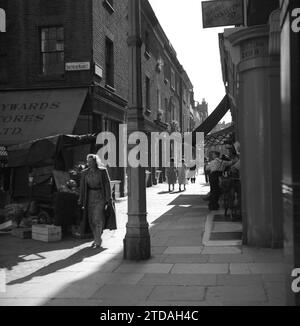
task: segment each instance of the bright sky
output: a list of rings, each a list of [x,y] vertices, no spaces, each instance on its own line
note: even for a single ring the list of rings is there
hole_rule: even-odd
[[[202,29],[202,11],[201,0],[171,0],[149,0],[150,3],[165,32],[176,51],[179,60],[188,74],[194,86],[195,100],[201,102],[204,97],[209,105],[209,114],[213,111],[223,98],[225,94],[225,88],[223,83],[222,76],[218,37],[218,33],[223,32],[224,28],[216,28]],[[223,120],[227,122],[231,122],[231,116],[229,112]]]

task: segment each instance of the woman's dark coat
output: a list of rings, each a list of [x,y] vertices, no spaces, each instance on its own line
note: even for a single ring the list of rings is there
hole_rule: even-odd
[[[101,190],[102,188],[105,200],[107,209],[105,211],[105,218],[104,229],[115,230],[117,229],[115,207],[112,198],[110,179],[108,174],[107,169],[103,168],[98,170],[101,172]],[[87,181],[86,177],[88,172],[88,169],[83,171],[81,175],[80,190],[80,194],[79,203],[84,210],[83,214],[83,218],[88,222],[88,190]]]

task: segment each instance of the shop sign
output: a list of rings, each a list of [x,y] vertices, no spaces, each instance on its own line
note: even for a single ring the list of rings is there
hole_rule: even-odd
[[[266,38],[259,38],[261,39],[247,41],[241,45],[241,54],[242,60],[245,60],[253,58],[260,56],[267,56],[268,54],[268,39]]]
[[[11,145],[55,135],[72,133],[73,130],[87,93],[86,89],[65,89],[61,90],[18,91],[10,92],[0,92],[0,141],[1,145]]]
[[[90,62],[72,62],[70,63],[66,63],[65,67],[66,71],[79,71],[90,70]]]
[[[228,26],[243,25],[244,23],[244,15],[243,0],[215,0],[211,1],[202,1],[203,28],[207,28],[224,26]]]

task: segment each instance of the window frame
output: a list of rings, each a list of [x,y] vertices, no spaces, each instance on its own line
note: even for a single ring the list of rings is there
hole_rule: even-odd
[[[177,90],[176,89],[176,74],[174,69],[172,67],[171,69],[171,74],[170,78],[171,78],[170,82],[170,86],[173,91]]]
[[[145,98],[146,104],[145,102],[147,112],[151,112],[151,81],[150,77],[146,75],[145,78]]]
[[[40,40],[40,49],[41,67],[41,71],[43,76],[45,76],[64,75],[65,71],[65,29],[63,25],[53,25],[49,26],[41,26],[39,30]],[[51,54],[55,55],[59,55],[57,56],[62,55],[61,67],[61,71],[60,71],[55,70],[53,73],[48,67],[52,67],[47,64],[45,59],[46,55],[52,56],[51,55]],[[51,41],[52,42],[56,42],[55,45],[56,49],[55,50],[51,49],[46,49],[46,41],[48,41],[48,47],[50,48]],[[55,39],[51,39],[49,36],[50,36],[50,30],[54,30],[52,29],[56,29],[56,35]],[[62,31],[62,37],[61,39],[57,37],[58,35],[58,30],[61,29]],[[43,38],[43,32],[46,32],[47,29],[48,31],[48,38]],[[63,49],[57,49],[57,46],[62,43],[63,47]],[[58,67],[58,62],[57,65]]]
[[[114,42],[110,38],[106,36],[105,39],[105,79],[106,87],[107,85],[110,89],[114,90],[115,84],[115,61],[114,46]]]

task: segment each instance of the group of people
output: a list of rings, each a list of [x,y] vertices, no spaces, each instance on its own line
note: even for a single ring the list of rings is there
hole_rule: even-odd
[[[178,181],[179,187],[179,192],[186,191],[186,186],[188,183],[190,179],[192,184],[196,182],[197,168],[196,164],[192,165],[189,169],[184,159],[182,162],[181,167],[176,167],[175,164],[175,160],[171,159],[170,165],[171,166],[166,169],[166,174],[169,187],[169,192],[173,192],[175,189],[175,185]]]
[[[219,210],[220,206],[219,205],[219,200],[222,193],[222,189],[221,178],[230,175],[234,175],[238,178],[239,177],[240,163],[239,154],[233,151],[231,154],[231,158],[225,156],[224,154],[221,158],[220,152],[216,151],[211,152],[211,162],[206,158],[205,168],[205,172],[206,178],[210,185],[210,193],[208,197],[209,203],[209,210]]]
[[[107,217],[108,207],[112,208],[112,196],[109,176],[107,170],[103,167],[97,155],[89,155],[87,158],[87,168],[82,173],[81,178],[79,203],[83,212],[83,216],[87,219],[94,236],[94,240],[92,247],[97,248],[101,248],[101,236],[105,228],[115,229],[116,225],[115,214],[111,208],[109,216]],[[239,155],[233,155],[231,160],[221,156],[219,152],[211,152],[211,162],[206,161],[205,166],[205,173],[208,177],[210,185],[209,206],[210,210],[219,210],[219,200],[221,193],[220,177],[226,172],[234,173],[238,174],[240,167]],[[190,179],[192,183],[196,183],[197,167],[195,162],[189,169],[184,159],[180,167],[175,167],[175,160],[171,158],[170,166],[166,171],[169,188],[169,192],[175,191],[175,184],[179,183],[179,192],[186,191],[186,186]],[[111,223],[112,227],[108,227],[107,219],[112,219]]]

